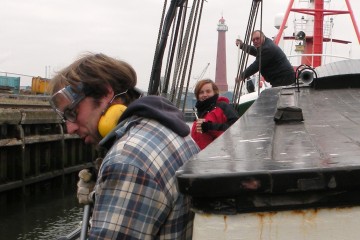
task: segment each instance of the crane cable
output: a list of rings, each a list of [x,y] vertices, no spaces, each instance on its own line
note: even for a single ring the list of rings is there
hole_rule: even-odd
[[[173,86],[171,94],[171,99],[175,105],[179,108],[181,96],[183,91],[184,79],[186,73],[188,56],[191,48],[191,42],[188,40],[192,38],[193,31],[190,31],[193,29],[193,25],[195,16],[195,11],[194,4],[193,2],[193,6],[191,9],[186,29],[185,34],[182,40],[181,47],[179,50],[179,54],[176,62],[172,85]]]
[[[187,99],[189,88],[192,69],[195,53],[197,41],[199,31],[200,27],[201,19],[203,9],[204,1],[206,0],[201,0],[200,13],[195,15],[198,16],[198,20],[194,22],[194,27],[196,23],[196,30],[193,47],[189,69],[188,78],[186,82],[186,90],[184,94],[185,94],[183,105],[183,112],[185,112],[185,107]],[[199,3],[197,7],[198,9],[199,7]],[[197,2],[200,3],[200,1]]]
[[[259,5],[261,4],[260,23],[260,31],[262,28],[262,0],[253,0],[252,5],[250,9],[249,18],[245,35],[240,59],[238,63],[238,69],[236,77],[237,80],[241,78],[241,73],[244,71],[248,61],[249,57],[251,37],[252,33],[255,29],[256,21],[259,9]],[[232,103],[237,106],[240,102],[240,98],[243,86],[245,79],[244,81],[236,81],[234,90],[233,95]],[[259,53],[260,57],[261,58],[261,48]],[[240,44],[239,46],[239,52],[240,50]],[[260,58],[260,63],[261,65],[261,60]],[[260,82],[260,77],[259,80]]]
[[[240,79],[241,75],[242,71],[243,72],[248,61],[250,48],[251,35],[255,27],[257,15],[258,13],[258,8],[260,1],[256,1],[254,0],[250,9],[249,19],[244,39],[243,51],[241,53],[241,57],[239,63],[237,75],[236,80]],[[240,100],[241,92],[243,87],[244,81],[236,81],[233,97],[233,103],[238,104],[239,104]],[[240,46],[239,44],[239,48],[240,50]]]
[[[176,107],[180,107],[180,103],[181,97],[184,93],[184,99],[182,109],[183,107],[183,111],[185,111],[186,100],[190,82],[190,78],[192,70],[192,68],[195,52],[198,34],[200,25],[203,6],[204,0],[198,0],[195,8],[195,12],[193,17],[189,19],[188,29],[189,28],[191,28],[191,33],[189,37],[188,38],[189,44],[187,54],[186,52],[185,65],[186,66],[183,70],[182,76],[180,82],[180,86],[178,89],[178,95]],[[187,70],[186,67],[189,66],[188,71],[186,84],[185,93],[183,92]],[[189,58],[191,54],[190,64],[188,64]],[[194,5],[193,8],[191,9],[194,9]],[[200,5],[201,2],[201,7]]]
[[[163,87],[161,92],[164,97],[167,97],[169,85],[170,81],[169,81],[172,71],[172,67],[175,55],[175,51],[177,46],[178,41],[175,40],[179,38],[179,32],[180,26],[182,30],[181,24],[182,26],[183,24],[182,17],[184,6],[180,7],[176,17],[177,21],[176,22],[173,26],[170,43],[171,43],[171,47],[169,50],[167,61],[164,78]],[[185,9],[186,11],[186,6]]]
[[[159,93],[158,90],[159,90],[161,71],[162,62],[166,46],[169,31],[173,21],[174,17],[176,14],[177,7],[182,5],[185,0],[172,0],[166,15],[161,21],[160,28],[162,28],[159,39],[160,39],[157,44],[154,56],[153,64],[149,83],[148,94],[155,95]],[[164,3],[164,9],[166,6]]]
[[[239,82],[240,77],[243,70],[247,63],[249,54],[248,55],[249,48],[248,50],[250,39],[249,41],[249,37],[252,31],[254,23],[254,19],[256,19],[257,10],[257,6],[253,0],[250,10],[246,31],[243,43],[243,51],[241,51],[241,56],[239,61],[238,62],[238,68],[235,85],[232,102],[236,104],[240,101],[240,97],[243,85],[243,81]],[[239,46],[238,51],[240,51],[241,47],[240,43]]]
[[[170,69],[174,68],[174,72],[173,77],[170,93],[169,100],[175,103],[176,101],[175,97],[176,97],[178,89],[178,81],[177,83],[178,76],[180,71],[181,61],[183,58],[184,51],[183,46],[184,48],[185,41],[181,41],[184,37],[185,24],[188,6],[187,7],[188,2],[186,0],[186,4],[182,7],[185,9],[178,17],[178,21],[182,24],[178,25],[181,27],[177,30],[178,37],[174,41],[179,42],[179,46],[177,50],[176,60],[173,67],[173,65],[168,65],[169,69]],[[166,81],[166,82],[170,83],[170,74],[169,77]],[[172,50],[175,52],[175,49]]]
[[[264,45],[261,45],[259,49],[259,70],[257,86],[258,86],[258,97],[260,94],[260,88],[261,74],[262,58],[262,46]],[[263,9],[263,5],[261,3],[260,19],[260,29],[261,33],[263,33],[262,28]],[[263,36],[260,37],[265,37],[264,33]],[[264,40],[265,42],[265,39]]]
[[[172,0],[165,18],[163,16],[161,26],[162,28],[161,37],[157,44],[149,86],[149,94],[154,95],[160,94],[165,95],[169,94],[168,99],[174,103],[178,107],[180,107],[180,102],[185,91],[187,94],[189,88],[191,72],[194,58],[197,39],[200,26],[200,22],[203,8],[204,0],[194,0],[192,3],[191,11],[186,24],[185,23],[186,19],[188,0]],[[162,83],[160,80],[162,60],[165,50],[167,38],[171,24],[172,26],[172,32],[168,52],[164,81]],[[171,74],[172,74],[172,78],[170,91],[168,92]],[[186,101],[186,93],[182,108],[184,109]],[[173,62],[175,58],[175,64]]]

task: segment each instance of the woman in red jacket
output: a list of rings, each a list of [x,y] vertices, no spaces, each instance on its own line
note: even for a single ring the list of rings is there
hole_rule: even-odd
[[[195,141],[202,150],[215,139],[219,136],[236,121],[239,117],[237,113],[229,104],[229,100],[225,97],[219,96],[219,89],[213,81],[209,79],[199,80],[196,86],[194,92],[197,100],[196,104],[197,114],[197,118],[194,122],[192,126],[191,136]]]

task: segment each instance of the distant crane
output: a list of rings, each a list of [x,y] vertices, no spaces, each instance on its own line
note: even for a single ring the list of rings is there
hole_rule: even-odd
[[[202,71],[199,76],[194,79],[196,79],[195,86],[197,82],[202,79],[206,72],[210,64],[211,63],[207,63],[207,64]]]

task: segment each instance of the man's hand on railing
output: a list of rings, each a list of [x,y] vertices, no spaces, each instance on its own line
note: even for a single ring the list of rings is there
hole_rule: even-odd
[[[93,203],[93,197],[94,193],[93,191],[95,184],[93,173],[91,173],[89,169],[84,169],[80,171],[78,175],[80,179],[79,180],[77,184],[77,197],[80,204],[88,204]]]

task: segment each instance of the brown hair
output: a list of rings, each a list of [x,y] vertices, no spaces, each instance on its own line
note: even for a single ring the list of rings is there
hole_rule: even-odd
[[[261,37],[263,41],[265,41],[265,37],[266,37],[264,33],[260,30],[255,30],[253,31],[251,36],[255,35],[254,34],[258,32],[259,34],[260,32],[260,37]]]
[[[80,84],[82,84],[88,93],[87,95],[92,97],[96,100],[100,99],[108,93],[108,87],[110,86],[113,90],[115,95],[116,94],[129,90],[124,96],[125,104],[128,104],[138,97],[133,90],[137,82],[137,78],[135,70],[125,61],[115,59],[101,53],[95,54],[89,53],[84,55],[64,69],[59,72],[52,80],[50,84],[50,92],[53,93],[66,86],[71,85],[75,91]]]
[[[199,80],[196,85],[194,91],[195,96],[198,101],[199,99],[199,94],[202,87],[206,84],[211,83],[213,90],[215,94],[219,94],[219,89],[215,83],[210,79],[202,79],[204,80]]]

